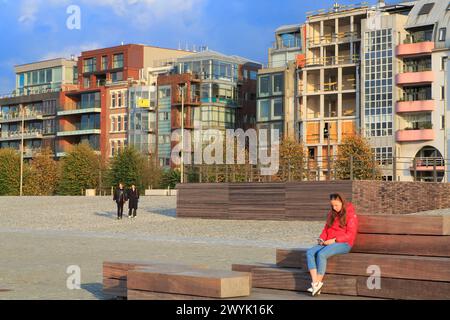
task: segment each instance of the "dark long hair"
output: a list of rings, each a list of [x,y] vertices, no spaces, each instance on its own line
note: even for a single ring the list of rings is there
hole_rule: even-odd
[[[341,228],[345,227],[347,223],[347,212],[346,210],[347,202],[345,198],[342,194],[338,193],[335,193],[330,195],[330,201],[333,200],[338,200],[343,203],[342,204],[342,208],[340,212],[336,212],[331,205],[331,213],[328,218],[327,221],[327,226],[330,227],[332,226],[336,218],[339,217],[339,221],[340,225]]]

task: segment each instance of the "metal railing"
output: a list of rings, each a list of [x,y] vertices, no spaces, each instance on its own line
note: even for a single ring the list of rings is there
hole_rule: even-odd
[[[305,63],[306,67],[319,66],[331,66],[335,65],[352,64],[359,63],[360,59],[360,55],[346,55],[342,56],[337,56],[323,57],[309,58],[305,60]]]
[[[306,159],[306,157],[301,161],[280,160],[278,173],[269,176],[263,175],[261,169],[268,166],[241,164],[185,165],[185,181],[192,183],[274,182],[316,181],[329,180],[382,180],[405,181],[446,182],[450,176],[450,160],[439,157],[374,157],[366,157],[362,159],[356,157],[339,158],[335,156],[317,156]]]
[[[354,32],[346,31],[348,32],[331,33],[326,35],[315,37],[310,37],[306,39],[309,47],[324,44],[342,43],[354,41],[359,41],[360,39],[360,33],[358,32]]]

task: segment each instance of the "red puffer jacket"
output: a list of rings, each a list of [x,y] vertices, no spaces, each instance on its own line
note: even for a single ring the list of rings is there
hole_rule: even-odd
[[[321,239],[325,241],[336,238],[336,242],[341,243],[345,242],[352,246],[353,246],[356,237],[358,225],[358,222],[353,205],[351,203],[347,203],[346,212],[347,210],[347,224],[343,229],[340,225],[338,216],[335,220],[332,226],[328,227],[326,223],[320,237]],[[331,215],[331,210],[328,215],[327,222]]]

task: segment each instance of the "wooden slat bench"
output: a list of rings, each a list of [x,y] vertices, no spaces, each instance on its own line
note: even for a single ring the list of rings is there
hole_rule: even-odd
[[[193,268],[188,266],[180,266],[168,268],[164,266],[151,266],[153,267],[138,268],[128,272],[127,283],[128,290],[130,291],[129,299],[138,296],[138,291],[150,292],[150,295],[158,296],[159,295],[174,295],[175,299],[183,297],[217,298],[219,299],[241,297],[250,295],[251,286],[249,273],[197,268]]]
[[[180,264],[171,264],[158,262],[144,261],[107,261],[103,263],[103,292],[108,295],[112,296],[116,298],[127,298],[127,279],[129,271],[144,267],[159,266],[166,268],[173,268],[177,266],[183,266]],[[208,268],[204,265],[196,265],[192,267],[201,268]]]
[[[339,255],[329,258],[322,293],[393,299],[450,299],[450,217],[409,215],[407,216],[359,216],[359,226],[357,238],[351,253],[344,255]],[[277,249],[276,254],[276,265],[271,267],[263,267],[259,264],[250,265],[234,264],[231,270],[252,272],[252,288],[278,289],[296,291],[306,291],[310,286],[311,281],[306,261],[306,249]],[[380,268],[381,274],[381,289],[371,289],[367,284],[370,273],[369,266],[376,266]]]

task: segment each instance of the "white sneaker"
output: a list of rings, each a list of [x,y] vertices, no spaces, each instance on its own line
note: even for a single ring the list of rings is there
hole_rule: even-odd
[[[308,290],[307,288],[307,292],[308,292],[312,293],[313,291],[314,283],[311,283],[311,286]]]
[[[321,290],[323,286],[323,282],[318,282],[317,284],[313,284],[312,290],[313,288],[312,295],[313,296],[319,295]]]

